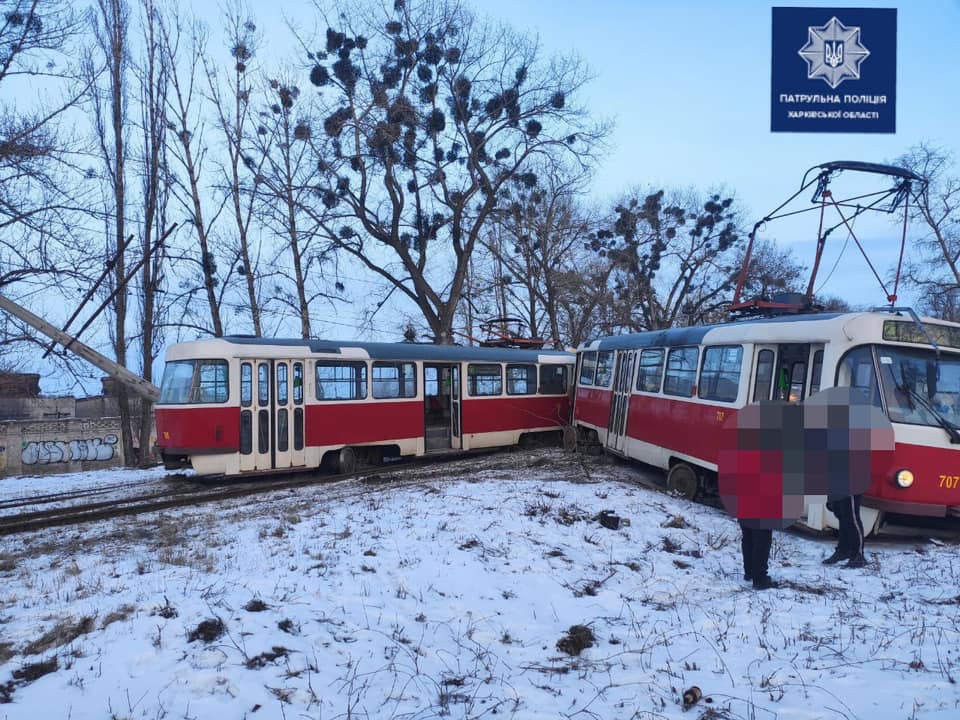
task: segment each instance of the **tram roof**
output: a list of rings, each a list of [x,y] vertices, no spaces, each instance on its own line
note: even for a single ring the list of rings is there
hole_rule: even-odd
[[[607,350],[630,349],[641,347],[663,347],[701,344],[708,333],[720,330],[730,331],[740,328],[754,328],[760,326],[829,321],[841,317],[848,317],[870,313],[814,313],[810,314],[785,315],[775,317],[747,319],[709,325],[665,329],[598,338],[583,344],[579,350]]]
[[[197,342],[221,342],[236,345],[270,348],[301,348],[315,354],[343,355],[352,359],[357,359],[357,350],[366,353],[370,359],[389,360],[418,360],[438,362],[453,362],[465,360],[496,362],[574,362],[574,354],[563,351],[445,345],[418,343],[389,343],[344,341],[313,339],[276,339],[240,336],[227,336],[202,340]]]

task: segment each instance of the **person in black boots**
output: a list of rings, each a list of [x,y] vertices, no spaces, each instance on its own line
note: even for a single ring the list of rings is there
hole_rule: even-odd
[[[768,564],[772,541],[772,529],[750,528],[744,521],[739,521],[742,533],[741,547],[742,547],[744,571],[744,580],[752,581],[754,590],[761,590],[778,587],[778,583],[770,578],[768,572]]]
[[[838,542],[835,551],[828,557],[823,560],[823,564],[832,565],[847,559],[846,567],[855,568],[860,568],[866,565],[863,551],[864,545],[864,529],[860,515],[862,495],[828,496],[827,508],[833,512],[838,521]]]

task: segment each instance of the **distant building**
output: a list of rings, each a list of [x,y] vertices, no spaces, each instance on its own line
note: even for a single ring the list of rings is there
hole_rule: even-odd
[[[53,420],[76,417],[76,399],[71,396],[59,397],[41,397],[39,383],[40,375],[28,373],[0,372],[0,421],[9,420]]]

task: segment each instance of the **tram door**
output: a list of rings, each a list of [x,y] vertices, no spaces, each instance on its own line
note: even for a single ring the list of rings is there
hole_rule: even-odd
[[[753,376],[751,382],[751,391],[748,397],[748,402],[755,402],[772,399],[773,394],[777,349],[777,345],[756,345],[754,351]]]
[[[423,380],[425,411],[425,452],[451,449],[461,448],[460,405],[460,366],[455,364],[433,365],[425,364],[423,370],[424,376]]]
[[[304,376],[302,361],[279,360],[273,362],[274,371],[273,375],[274,381],[272,391],[273,402],[272,409],[272,424],[273,468],[301,467],[305,464],[304,449],[304,410],[303,406]]]
[[[240,364],[240,399],[241,411],[240,434],[240,471],[246,471],[277,469],[304,466],[304,367],[301,361],[248,360]]]
[[[772,399],[795,403],[803,402],[807,397],[820,389],[823,349],[823,344],[790,343],[775,345],[756,345],[754,351],[754,371],[750,402]]]
[[[461,405],[461,381],[460,364],[451,365],[451,383],[450,387],[451,407],[450,429],[451,437],[451,448],[458,449],[462,448]]]
[[[607,437],[607,445],[610,449],[620,453],[624,451],[627,420],[636,351],[618,351],[615,369],[613,385],[613,392]]]

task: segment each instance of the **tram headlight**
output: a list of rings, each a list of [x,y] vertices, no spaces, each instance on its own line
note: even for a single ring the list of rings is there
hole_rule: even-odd
[[[902,488],[907,488],[911,487],[914,481],[914,474],[908,469],[902,469],[897,471],[894,477],[895,483]]]

